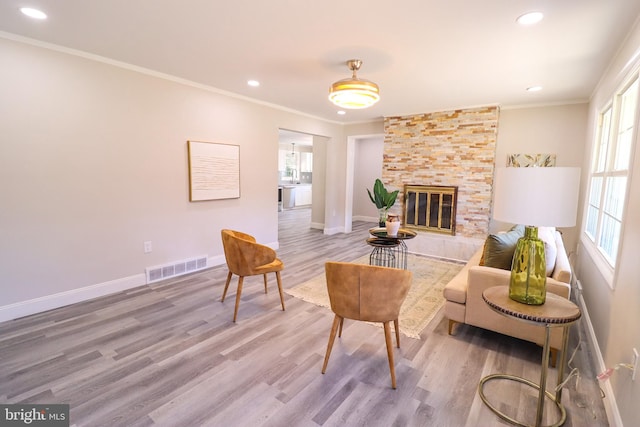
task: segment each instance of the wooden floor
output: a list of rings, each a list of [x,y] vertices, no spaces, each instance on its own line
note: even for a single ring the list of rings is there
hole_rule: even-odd
[[[447,334],[447,321],[439,313],[418,340],[402,337],[402,348],[394,350],[398,389],[391,389],[383,331],[368,324],[346,321],[342,338],[336,340],[326,374],[320,372],[332,319],[331,311],[285,295],[286,311],[281,310],[273,276],[266,296],[260,276],[246,279],[237,324],[232,323],[236,278],[232,281],[230,297],[222,304],[220,300],[227,270],[221,267],[5,323],[0,324],[0,403],[69,403],[72,425],[85,426],[340,426],[506,426],[479,399],[476,385],[483,376],[501,371],[539,381],[541,349],[535,345],[462,324],[454,337]],[[309,228],[309,210],[292,210],[281,213],[279,256],[284,262],[283,287],[292,287],[322,272],[325,260],[352,260],[370,251],[364,240],[371,223],[355,222],[352,234],[328,236]],[[563,400],[569,416],[565,426],[608,426],[587,348],[583,343],[572,364],[579,369],[580,383],[572,379],[564,390]],[[534,419],[536,394],[532,388],[505,381],[487,384],[486,393],[504,411],[530,423]],[[556,417],[554,405],[547,400],[546,425]],[[577,346],[578,328],[573,327],[570,352]],[[555,370],[551,370],[549,388],[555,384]]]

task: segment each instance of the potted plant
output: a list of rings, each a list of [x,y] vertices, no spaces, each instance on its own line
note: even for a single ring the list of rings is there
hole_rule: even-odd
[[[379,226],[384,228],[388,211],[395,203],[399,190],[396,190],[392,192],[388,192],[380,179],[376,179],[373,189],[373,196],[369,189],[366,189],[371,200],[376,206],[379,212]]]

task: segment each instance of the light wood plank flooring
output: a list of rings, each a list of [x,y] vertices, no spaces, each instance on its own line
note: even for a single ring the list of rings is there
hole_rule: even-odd
[[[454,337],[447,334],[447,322],[440,313],[417,340],[402,336],[402,348],[394,350],[398,388],[392,391],[382,330],[364,323],[346,321],[342,338],[336,340],[325,376],[320,371],[333,316],[330,311],[285,295],[286,311],[281,311],[274,277],[270,277],[269,293],[265,295],[261,277],[246,278],[237,324],[232,323],[236,278],[232,282],[228,301],[219,302],[227,271],[221,267],[0,324],[0,403],[70,403],[72,425],[83,426],[429,426],[484,426],[507,425],[486,408],[477,395],[477,382],[488,373],[503,372],[521,375],[538,382],[541,352],[538,346],[462,324]],[[370,251],[364,241],[371,223],[355,222],[353,234],[328,236],[309,228],[310,210],[302,209],[281,212],[279,257],[284,260],[283,287],[292,287],[322,273],[325,259],[350,261]],[[580,382],[570,381],[562,396],[568,412],[567,426],[608,426],[586,344],[578,349],[573,364],[580,371]],[[501,409],[521,419],[534,420],[536,391],[520,385],[501,382],[487,385],[486,391]],[[556,416],[552,403],[547,402],[546,424]],[[578,328],[572,330],[571,351],[577,346]],[[550,371],[550,388],[555,384],[555,370]]]

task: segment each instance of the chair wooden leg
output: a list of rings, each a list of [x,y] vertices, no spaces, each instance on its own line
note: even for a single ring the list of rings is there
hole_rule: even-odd
[[[224,302],[229,285],[232,277],[232,273],[233,272],[229,271],[225,285],[223,293],[221,300],[221,302]]]
[[[345,318],[341,318],[339,328],[339,332],[338,337],[341,337],[343,327],[344,319]]]
[[[274,273],[276,274],[277,284],[281,302],[282,310],[285,311],[285,306],[281,281],[281,276],[279,270]],[[265,290],[266,288],[266,273],[265,275]]]
[[[239,305],[241,297],[241,293],[243,284],[243,281],[244,277],[239,275],[237,292],[236,299],[234,313],[233,322],[235,323],[236,321]]]
[[[396,319],[392,322],[394,322],[395,331],[397,344],[397,348],[400,348],[400,339],[399,326],[398,319]]]
[[[383,322],[384,332],[388,358],[390,371],[391,375],[392,388],[396,390],[396,381],[394,365],[393,350],[390,331],[389,322]]]
[[[453,331],[454,327],[457,322],[453,320],[449,319],[448,326],[448,333],[449,335],[453,335]]]
[[[266,272],[263,276],[264,282],[264,286],[265,294],[267,294],[267,275]]]
[[[328,362],[335,339],[337,329],[340,323],[342,322],[343,318],[342,318],[336,314],[333,323],[328,343],[326,352],[322,369],[323,375],[326,371]]]

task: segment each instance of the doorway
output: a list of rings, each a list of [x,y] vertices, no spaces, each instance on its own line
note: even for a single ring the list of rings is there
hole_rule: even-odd
[[[279,129],[278,152],[278,199],[279,223],[283,221],[290,222],[293,217],[309,229],[311,223],[311,212],[313,204],[314,170],[314,152],[313,135],[295,131]],[[291,215],[291,210],[308,210],[308,215]]]
[[[367,190],[372,188],[376,178],[381,178],[383,164],[384,134],[371,134],[367,135],[349,136],[347,140],[347,172],[345,214],[345,221],[344,228],[346,233],[351,232],[353,221],[359,221],[378,222],[378,213],[374,204],[370,201]]]

